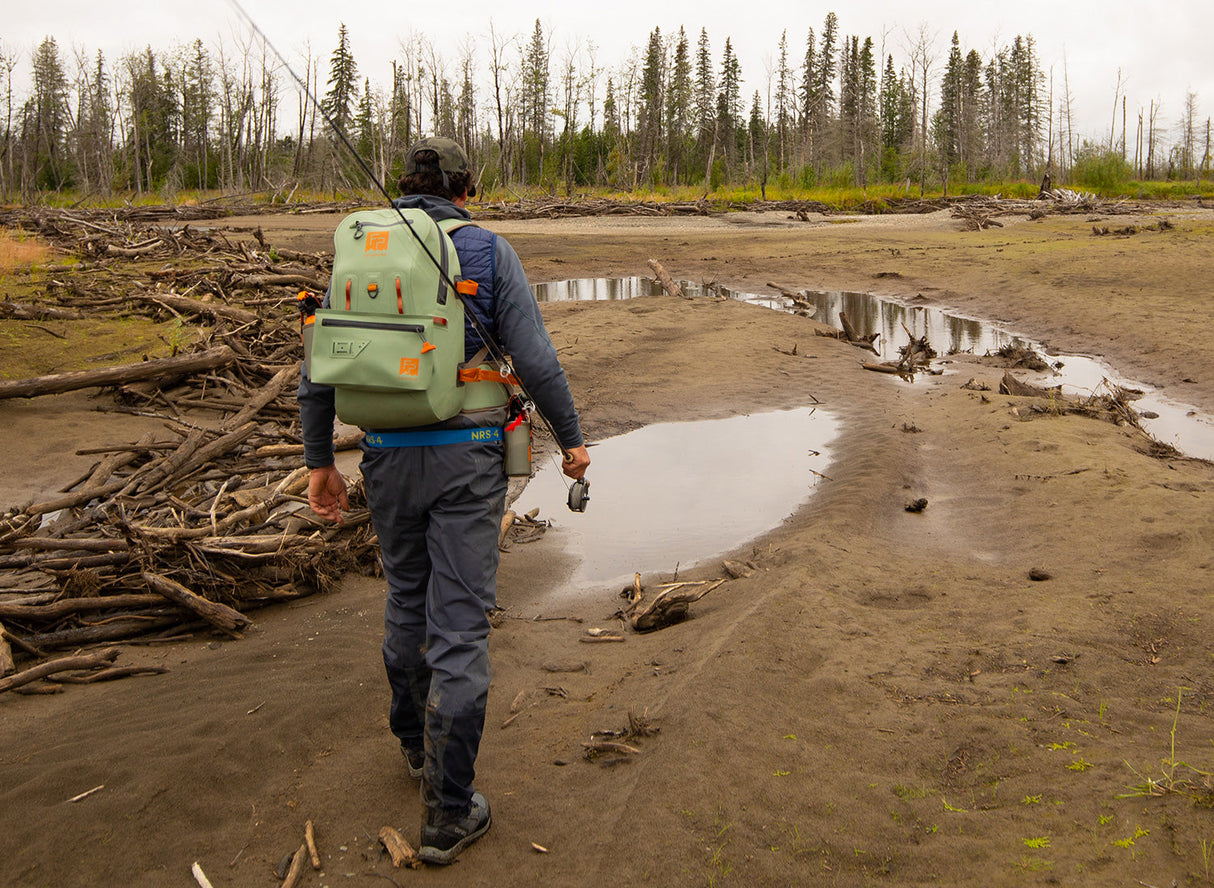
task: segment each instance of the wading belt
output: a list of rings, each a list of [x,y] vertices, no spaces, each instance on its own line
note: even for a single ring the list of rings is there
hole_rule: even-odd
[[[445,429],[421,431],[381,432],[367,432],[364,437],[364,443],[370,447],[383,448],[416,447],[461,443],[485,443],[500,442],[502,438],[502,428],[497,426],[459,429]]]

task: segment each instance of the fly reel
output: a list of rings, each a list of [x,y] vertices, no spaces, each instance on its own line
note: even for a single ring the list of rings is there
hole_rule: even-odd
[[[574,481],[569,488],[567,501],[568,507],[571,511],[581,513],[585,511],[590,499],[590,483],[583,478]]]

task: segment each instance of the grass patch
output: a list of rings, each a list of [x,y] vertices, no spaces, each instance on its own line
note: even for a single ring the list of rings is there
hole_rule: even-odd
[[[1129,792],[1117,795],[1117,799],[1160,796],[1175,793],[1187,796],[1198,804],[1214,808],[1214,772],[1195,767],[1176,758],[1176,738],[1183,693],[1190,688],[1178,687],[1174,716],[1170,733],[1170,748],[1168,757],[1163,759],[1159,776],[1141,774],[1126,763],[1141,782],[1129,787]]]
[[[904,801],[927,798],[934,795],[934,790],[922,785],[919,786],[909,787],[902,784],[895,784],[892,788],[892,792],[900,799]]]
[[[59,321],[35,322],[0,319],[0,379],[23,379],[37,376],[138,362],[146,358],[168,357],[172,354],[175,335],[172,322],[157,323],[145,318],[123,318],[65,322]],[[179,350],[184,343],[175,342]]]
[[[36,239],[19,231],[0,231],[0,275],[40,264],[48,260],[52,254],[51,249]]]

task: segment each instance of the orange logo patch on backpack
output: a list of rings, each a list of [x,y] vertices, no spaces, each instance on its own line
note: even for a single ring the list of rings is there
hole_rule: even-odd
[[[386,252],[388,248],[389,232],[385,231],[374,231],[367,233],[366,238],[365,252]]]
[[[419,359],[415,358],[405,358],[401,357],[399,375],[415,377],[419,375]]]

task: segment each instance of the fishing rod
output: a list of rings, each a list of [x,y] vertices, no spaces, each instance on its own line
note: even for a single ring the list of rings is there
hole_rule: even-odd
[[[349,152],[364,173],[383,195],[422,250],[433,264],[444,283],[463,301],[463,297],[443,266],[431,251],[397,204],[389,191],[359,153],[344,131],[328,113],[307,84],[296,72],[238,0],[228,0],[229,4],[278,60]],[[490,356],[498,363],[503,377],[513,376],[532,411],[540,418],[559,447],[561,447],[558,435],[550,421],[538,408],[523,384],[513,372],[508,359],[470,305],[465,302],[467,314]],[[579,478],[569,489],[568,505],[571,510],[583,512],[589,497],[589,482]],[[562,447],[562,451],[568,458],[568,452]]]

